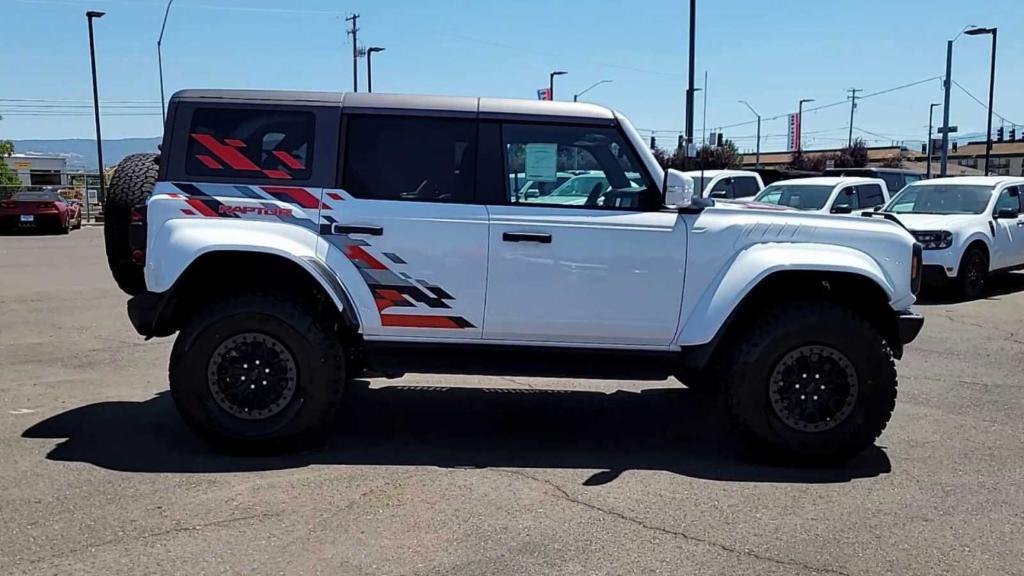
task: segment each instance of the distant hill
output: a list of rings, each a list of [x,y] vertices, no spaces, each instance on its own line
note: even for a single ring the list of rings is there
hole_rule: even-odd
[[[52,140],[13,140],[15,153],[30,155],[34,154],[63,156],[68,158],[68,167],[73,170],[86,169],[94,169],[97,163],[95,140],[90,139],[56,139]],[[104,162],[108,167],[116,164],[127,155],[142,152],[156,152],[160,140],[159,136],[150,138],[132,138],[104,140]]]

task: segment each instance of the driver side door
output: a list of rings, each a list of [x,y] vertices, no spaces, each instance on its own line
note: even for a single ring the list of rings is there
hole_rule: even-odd
[[[994,247],[991,266],[994,269],[1006,268],[1024,265],[1024,217],[1021,213],[1021,187],[1011,186],[1001,191],[998,196],[993,211],[993,218],[1002,209],[1017,210],[1017,218],[994,218],[995,224],[995,235],[993,239]]]

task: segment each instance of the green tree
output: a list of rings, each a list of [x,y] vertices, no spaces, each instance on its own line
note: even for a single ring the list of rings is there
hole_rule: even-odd
[[[7,165],[6,158],[11,157],[14,152],[14,144],[9,140],[0,140],[0,198],[7,198],[14,192],[21,183],[19,178],[14,170]]]

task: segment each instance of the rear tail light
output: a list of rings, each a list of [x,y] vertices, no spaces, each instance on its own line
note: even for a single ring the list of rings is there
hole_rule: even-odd
[[[12,202],[0,202],[0,208],[4,208],[11,209],[16,207],[14,203]]]
[[[145,248],[146,250],[147,220],[146,222],[147,210],[146,205],[142,204],[134,207],[130,214],[129,237],[129,245],[131,252],[131,258],[134,263],[141,265],[145,264],[146,257]]]

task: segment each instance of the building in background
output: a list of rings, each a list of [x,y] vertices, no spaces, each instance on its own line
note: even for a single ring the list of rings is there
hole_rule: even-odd
[[[62,156],[48,156],[15,154],[4,159],[8,166],[16,172],[23,186],[29,187],[52,186],[65,186],[69,185],[67,170],[67,159]]]

